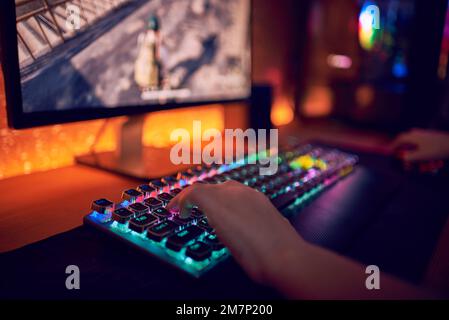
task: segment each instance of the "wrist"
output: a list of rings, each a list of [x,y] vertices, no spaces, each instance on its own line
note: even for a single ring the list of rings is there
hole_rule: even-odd
[[[300,270],[301,266],[306,259],[307,244],[304,240],[295,234],[296,238],[295,240],[286,242],[277,251],[275,255],[267,256],[265,264],[267,267],[264,276],[264,282],[277,289],[283,291],[282,289],[287,283],[291,281],[290,279],[295,278]]]

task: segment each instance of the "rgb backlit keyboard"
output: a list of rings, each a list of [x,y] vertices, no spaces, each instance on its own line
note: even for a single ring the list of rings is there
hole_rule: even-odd
[[[173,176],[165,177],[123,192],[121,203],[114,203],[106,199],[100,199],[92,202],[91,213],[84,217],[85,223],[93,226],[167,262],[197,277],[214,267],[229,255],[227,248],[220,242],[200,208],[192,209],[191,216],[185,219],[165,209],[169,201],[186,187],[196,182],[218,184],[230,180],[235,180],[247,185],[265,194],[282,213],[287,216],[295,213],[312,198],[351,172],[357,162],[356,156],[331,148],[315,146],[309,144],[296,147],[277,155],[278,169],[274,175],[259,175],[259,164],[253,164],[261,154],[253,154],[230,165],[208,165],[198,166]]]

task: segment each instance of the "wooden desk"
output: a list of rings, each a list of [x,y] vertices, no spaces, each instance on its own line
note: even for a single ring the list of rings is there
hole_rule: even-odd
[[[82,166],[73,166],[55,170],[16,177],[0,181],[0,252],[8,251],[71,229],[81,225],[83,216],[87,214],[92,200],[104,197],[114,201],[118,201],[123,190],[138,185],[140,181],[121,177],[101,171]]]

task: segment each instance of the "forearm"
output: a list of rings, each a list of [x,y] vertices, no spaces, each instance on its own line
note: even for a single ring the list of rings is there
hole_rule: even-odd
[[[428,293],[403,282],[384,273],[380,274],[380,289],[367,290],[365,283],[368,276],[365,272],[365,266],[329,251],[307,243],[300,240],[296,247],[292,246],[280,254],[277,265],[270,276],[272,285],[288,297],[294,299],[407,299],[430,298],[435,297]]]

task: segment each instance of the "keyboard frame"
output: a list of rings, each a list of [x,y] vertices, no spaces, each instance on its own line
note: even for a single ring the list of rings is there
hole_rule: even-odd
[[[96,217],[96,213],[90,213],[83,218],[84,224],[95,228],[105,233],[106,234],[146,253],[156,257],[174,267],[186,272],[196,278],[198,278],[221,262],[228,258],[230,255],[228,250],[226,247],[216,252],[221,252],[221,255],[212,259],[208,259],[208,263],[195,262],[192,258],[192,263],[189,264],[175,257],[180,256],[187,248],[183,248],[180,252],[176,252],[165,247],[165,239],[160,242],[153,241],[144,235],[130,230],[127,232],[120,231],[118,227],[113,227],[114,221],[100,222]],[[196,266],[204,264],[204,267],[200,268]],[[199,240],[207,233],[206,230]],[[215,254],[213,250],[212,255]]]

